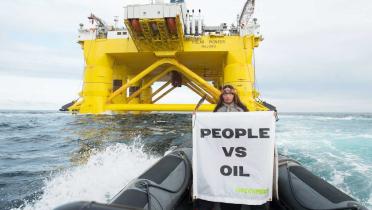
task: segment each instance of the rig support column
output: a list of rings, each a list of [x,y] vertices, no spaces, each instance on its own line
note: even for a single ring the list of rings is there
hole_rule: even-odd
[[[87,55],[84,79],[83,91],[83,95],[84,101],[81,106],[80,113],[86,113],[97,114],[102,113],[107,110],[105,108],[107,100],[108,95],[112,92],[112,75],[113,73],[112,68],[113,60],[107,55],[103,53],[98,55]]]
[[[254,70],[251,63],[251,59],[252,55],[250,50],[239,49],[234,51],[229,51],[226,58],[226,64],[224,68],[224,85],[229,84],[235,87],[237,90],[240,98],[245,105],[247,105],[248,109],[252,111],[256,109],[255,104],[251,102],[254,100],[253,94],[254,74]]]
[[[152,102],[152,87],[150,86],[146,88],[141,92],[140,97],[140,99],[141,103],[146,104],[151,104]],[[149,79],[144,79],[142,83],[142,87],[143,86],[148,82],[151,80]]]
[[[113,70],[113,92],[120,88],[121,86],[127,82],[128,75],[128,72],[131,72],[131,68],[130,70],[126,65],[114,65]],[[124,93],[121,93],[116,97],[112,99],[112,103],[119,103],[117,104],[126,103],[127,101],[127,92],[122,92]]]
[[[128,91],[129,89],[129,93],[128,97],[134,93],[138,90],[140,89],[141,81],[139,81],[135,83],[130,86],[129,85]],[[130,101],[129,100],[128,104],[138,104],[142,103],[140,101],[140,97],[139,95],[135,97]],[[128,77],[128,81],[132,80],[136,75],[129,75]],[[138,114],[141,112],[135,111],[130,112],[134,114]],[[125,92],[124,94],[126,94]]]

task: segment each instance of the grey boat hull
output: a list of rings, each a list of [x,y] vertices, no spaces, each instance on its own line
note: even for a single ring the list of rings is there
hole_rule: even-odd
[[[56,210],[120,210],[143,209],[161,210],[184,209],[193,209],[193,203],[191,199],[192,173],[192,148],[182,148],[176,150],[165,156],[142,174],[127,185],[107,204],[101,204],[94,202],[78,202],[66,204],[55,209]],[[278,186],[279,199],[262,206],[242,206],[242,209],[291,210],[339,210],[343,209],[354,210],[368,210],[349,196],[336,188],[319,177],[313,174],[294,160],[281,156],[279,157]]]

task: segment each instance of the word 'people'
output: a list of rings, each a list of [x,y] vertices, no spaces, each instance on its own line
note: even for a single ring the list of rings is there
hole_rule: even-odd
[[[242,137],[253,138],[270,138],[269,132],[271,128],[259,128],[255,133],[252,129],[234,128],[236,129],[226,128],[225,129],[215,128],[207,129],[209,128],[202,128],[204,129],[200,129],[200,134],[201,138],[211,137],[214,138],[224,138],[226,139],[235,138],[237,139]]]

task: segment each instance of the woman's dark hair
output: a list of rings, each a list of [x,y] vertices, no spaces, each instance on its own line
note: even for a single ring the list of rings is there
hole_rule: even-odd
[[[242,103],[238,95],[237,95],[234,87],[230,85],[226,85],[222,87],[222,92],[219,98],[219,100],[213,112],[217,112],[218,109],[223,106],[223,101],[224,103],[223,96],[224,92],[223,94],[224,89],[228,88],[232,90],[233,90],[232,93],[234,97],[234,99],[233,100],[236,105],[244,110],[244,112],[248,112],[249,111],[247,107]]]

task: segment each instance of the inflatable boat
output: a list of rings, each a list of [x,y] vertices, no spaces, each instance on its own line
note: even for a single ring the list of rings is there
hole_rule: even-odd
[[[138,209],[165,210],[169,210],[174,209],[179,210],[193,209],[194,204],[191,198],[192,174],[192,148],[177,149],[166,155],[137,178],[124,187],[109,203],[105,204],[94,202],[77,202],[66,204],[55,209],[56,210],[134,210]],[[354,199],[333,186],[319,177],[313,174],[299,163],[293,160],[280,155],[278,163],[279,167],[278,176],[278,197],[273,201],[261,206],[242,206],[241,209],[246,209],[285,210],[369,210]],[[220,209],[217,203],[214,209]]]

